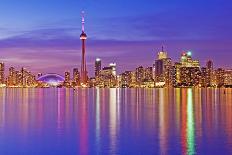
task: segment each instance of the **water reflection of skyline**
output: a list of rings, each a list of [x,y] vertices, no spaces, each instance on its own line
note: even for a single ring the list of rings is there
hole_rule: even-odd
[[[15,137],[21,137],[16,140],[22,143],[18,146],[25,146],[34,144],[33,137],[37,140],[36,144],[40,142],[41,148],[45,147],[42,142],[46,136],[48,141],[55,143],[53,147],[63,146],[76,154],[92,154],[96,152],[98,154],[115,154],[123,152],[127,154],[145,153],[146,154],[157,152],[160,154],[191,154],[201,153],[205,154],[210,152],[219,153],[219,150],[224,150],[223,154],[228,154],[232,153],[230,146],[232,146],[232,89],[143,89],[117,89],[79,89],[75,91],[68,89],[0,89],[0,134],[9,139]],[[0,145],[5,145],[4,141],[0,141]]]

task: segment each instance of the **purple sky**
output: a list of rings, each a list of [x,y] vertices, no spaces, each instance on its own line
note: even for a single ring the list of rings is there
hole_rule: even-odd
[[[75,67],[80,68],[81,46],[79,38],[81,26],[80,21],[80,12],[84,9],[86,13],[86,32],[88,36],[87,45],[87,56],[88,68],[90,75],[93,75],[94,63],[95,58],[100,57],[104,66],[111,62],[116,62],[118,73],[127,70],[132,70],[141,65],[146,66],[152,66],[158,52],[163,45],[171,58],[175,61],[178,61],[180,55],[183,50],[191,50],[193,54],[193,58],[200,60],[203,66],[208,58],[213,60],[216,67],[222,67],[231,68],[232,46],[232,21],[230,20],[232,15],[232,3],[224,1],[208,0],[201,2],[191,0],[187,2],[183,2],[175,0],[171,2],[163,1],[159,0],[155,1],[149,0],[145,2],[128,0],[127,2],[121,0],[115,1],[99,0],[101,1],[90,1],[72,0],[68,1],[62,0],[54,1],[36,0],[34,1],[24,0],[20,2],[13,0],[11,2],[4,0],[0,7],[0,60],[5,62],[7,68],[14,65],[16,68],[25,67],[36,73],[38,72],[47,73],[56,72],[60,74],[67,70],[71,71]]]

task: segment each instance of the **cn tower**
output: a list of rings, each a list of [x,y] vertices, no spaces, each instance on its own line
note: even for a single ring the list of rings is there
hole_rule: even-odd
[[[82,43],[82,52],[81,67],[81,83],[82,85],[86,85],[87,83],[87,76],[86,61],[86,46],[85,48],[86,44],[85,46],[86,42],[85,44],[87,37],[87,36],[84,29],[85,20],[84,19],[84,13],[82,10],[82,32],[80,36],[80,39]]]

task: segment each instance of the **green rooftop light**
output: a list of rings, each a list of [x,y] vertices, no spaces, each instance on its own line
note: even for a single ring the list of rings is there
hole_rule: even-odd
[[[189,50],[187,53],[188,56],[191,56],[192,54],[191,50],[190,52]]]

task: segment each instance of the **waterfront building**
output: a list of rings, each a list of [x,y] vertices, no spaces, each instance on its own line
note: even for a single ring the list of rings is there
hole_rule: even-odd
[[[180,63],[175,63],[172,73],[172,82],[174,87],[185,87],[198,86],[200,85],[201,75],[200,64],[198,60],[194,60],[193,61],[191,52],[183,52],[181,56]]]
[[[124,88],[131,87],[132,81],[132,72],[130,71],[125,71],[125,72],[121,74],[120,87]]]
[[[153,82],[153,77],[152,76],[153,72],[152,67],[147,67],[144,72],[145,72],[144,75],[145,73],[145,78],[144,76],[145,80],[151,81],[152,80]]]
[[[220,88],[221,87],[224,85],[225,74],[225,70],[221,68],[219,68],[215,71],[216,83],[216,87]]]
[[[192,54],[189,50],[188,52],[184,52],[182,53],[180,62],[183,68],[184,67],[200,67],[200,65],[199,60],[193,60],[192,58]]]
[[[16,86],[16,72],[14,67],[10,67],[9,70],[9,75],[7,79],[7,86],[12,87]]]
[[[172,85],[175,87],[177,87],[181,85],[180,71],[181,67],[181,63],[177,62],[176,62],[172,68],[172,73],[171,71],[172,79]]]
[[[130,75],[131,77],[130,87],[137,87],[136,78],[136,71],[131,71]]]
[[[26,69],[22,67],[21,69],[21,73],[20,86],[22,87],[26,87]]]
[[[71,82],[70,72],[66,71],[65,73],[65,77],[64,84],[62,84],[66,87],[70,87],[71,85],[70,81]]]
[[[229,70],[225,70],[224,77],[224,86],[227,87],[232,87],[232,69],[227,69]]]
[[[206,86],[208,87],[212,86],[213,76],[213,63],[210,59],[208,62],[207,60],[206,67]]]
[[[5,83],[5,72],[4,74],[5,70],[5,66],[3,62],[1,63],[0,64],[0,85],[4,85]]]
[[[116,63],[110,63],[109,66],[110,67],[112,68],[112,72],[113,76],[116,76]]]
[[[88,84],[89,82],[89,87],[92,88],[97,86],[96,78],[95,77],[89,78]]]
[[[151,87],[149,88],[154,87],[153,72],[153,68],[151,67],[147,67],[146,69],[145,67],[144,74],[145,74],[143,82],[143,86],[141,87]]]
[[[98,57],[95,61],[95,77],[98,77],[100,73],[101,67],[101,59],[99,58]]]
[[[201,72],[199,67],[181,67],[180,70],[180,83],[181,83],[180,85],[185,87],[198,86],[199,86],[200,82]]]
[[[137,86],[141,86],[145,76],[144,71],[144,70],[143,66],[138,66],[140,67],[136,68],[136,84]]]
[[[210,81],[206,78],[208,78],[207,68],[206,67],[202,67],[201,69],[201,73],[200,84],[201,87],[207,87],[209,83],[207,82]]]
[[[154,68],[155,72],[155,80],[156,86],[164,86],[168,87],[171,86],[172,82],[171,83],[172,75],[171,76],[172,63],[171,58],[168,58],[167,52],[165,52],[163,48],[162,46],[162,51],[158,52],[158,58],[159,59],[155,60]]]
[[[111,64],[107,67],[103,67],[101,71],[100,72],[99,79],[97,81],[97,85],[100,87],[115,87],[117,84],[116,68],[116,66],[115,65],[111,65]]]
[[[19,71],[17,71],[13,68],[8,69],[10,70],[9,76],[8,78],[9,86],[12,87],[36,87],[38,83],[37,84],[36,76],[31,73],[30,71],[26,70],[26,68],[21,68],[21,70]]]
[[[78,68],[74,68],[73,71],[73,78],[72,85],[73,87],[78,86],[80,86],[80,74]]]

